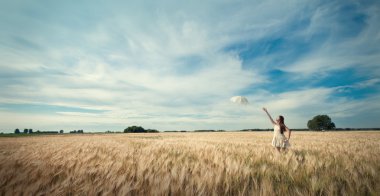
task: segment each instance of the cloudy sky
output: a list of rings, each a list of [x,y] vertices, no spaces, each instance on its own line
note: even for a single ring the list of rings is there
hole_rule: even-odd
[[[128,126],[135,125],[162,130],[226,129],[267,128],[272,127],[261,109],[265,105],[273,116],[284,115],[286,124],[291,128],[305,128],[308,120],[319,114],[328,114],[338,127],[380,127],[380,1],[299,1],[295,0],[235,1],[226,0],[194,1],[71,1],[1,0],[0,8],[0,132],[12,132],[16,128],[30,128],[42,130],[66,130],[83,129],[87,131],[122,130]],[[238,95],[246,96],[251,104],[245,106],[230,103],[230,97]]]

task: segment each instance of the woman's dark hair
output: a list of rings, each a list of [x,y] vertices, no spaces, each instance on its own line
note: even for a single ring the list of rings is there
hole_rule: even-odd
[[[282,135],[286,130],[284,122],[284,118],[281,114],[279,117],[279,121],[280,131]]]

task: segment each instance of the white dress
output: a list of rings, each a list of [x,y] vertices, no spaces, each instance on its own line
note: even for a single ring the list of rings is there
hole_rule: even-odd
[[[281,134],[280,127],[279,125],[275,124],[274,127],[274,134],[272,142],[272,146],[277,147],[285,148],[290,147],[290,143],[289,142],[286,138],[284,134]]]

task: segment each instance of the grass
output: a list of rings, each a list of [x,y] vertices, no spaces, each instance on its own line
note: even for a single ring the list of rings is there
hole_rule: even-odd
[[[0,138],[0,195],[17,195],[21,194],[34,195],[107,195],[111,194],[124,195],[316,195],[378,195],[380,191],[380,132],[351,132],[294,132],[291,140],[292,148],[286,153],[278,154],[271,146],[272,132],[242,132],[190,133],[111,134],[107,135],[94,134],[74,135],[54,135],[35,137]]]

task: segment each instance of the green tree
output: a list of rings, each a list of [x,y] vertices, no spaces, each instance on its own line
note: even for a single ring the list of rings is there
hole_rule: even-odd
[[[33,132],[33,129],[29,129],[28,132],[30,134],[34,133]]]
[[[143,133],[147,131],[142,127],[140,126],[131,126],[129,127],[125,129],[124,128],[124,133]]]
[[[158,133],[159,131],[155,129],[146,129],[146,132],[149,133]]]
[[[314,116],[313,119],[309,120],[307,124],[308,128],[311,130],[315,130],[319,131],[324,130],[330,130],[335,129],[335,124],[328,115],[316,115],[318,116]]]
[[[23,133],[24,131],[24,134],[26,134],[28,133],[28,129],[24,129]]]
[[[63,134],[64,132],[64,130],[60,130],[60,133]]]
[[[15,129],[14,133],[16,134],[20,134],[20,130],[18,129],[19,128]]]

